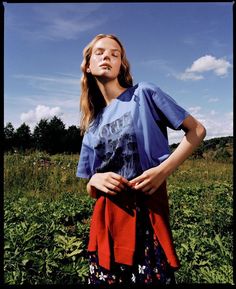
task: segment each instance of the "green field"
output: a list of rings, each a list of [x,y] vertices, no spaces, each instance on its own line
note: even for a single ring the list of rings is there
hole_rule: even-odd
[[[85,190],[86,182],[78,179],[75,175],[79,155],[50,155],[40,152],[36,152],[28,155],[18,154],[5,154],[4,159],[4,283],[9,285],[34,284],[80,284],[85,282],[88,271],[88,265],[86,257],[86,249],[88,238],[90,217],[91,217],[94,200],[88,197]],[[171,225],[177,252],[183,266],[176,273],[177,283],[222,283],[234,284],[233,277],[233,188],[232,179],[233,171],[232,162],[219,162],[207,158],[203,159],[190,159],[180,166],[168,180],[168,185],[171,220]]]

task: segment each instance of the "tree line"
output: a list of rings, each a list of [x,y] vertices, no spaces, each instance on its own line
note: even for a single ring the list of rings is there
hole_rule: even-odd
[[[29,126],[24,123],[19,127],[15,130],[11,122],[8,122],[4,128],[4,152],[13,152],[17,151],[21,152],[32,151],[37,150],[44,151],[50,154],[63,153],[79,153],[81,148],[82,138],[80,128],[74,125],[70,126],[66,129],[64,123],[59,117],[55,116],[50,120],[48,119],[42,119],[37,123],[32,133]]]
[[[205,158],[207,154],[207,156],[214,160],[220,161],[227,162],[232,160],[233,148],[233,136],[227,136],[225,137],[218,137],[206,140],[203,141],[195,151],[194,151],[190,157],[194,159]],[[171,151],[174,151],[178,145],[179,144],[172,144],[170,147]]]
[[[38,150],[40,151],[44,151],[50,154],[63,153],[80,153],[83,136],[81,134],[80,128],[74,125],[71,126],[66,129],[62,120],[59,117],[55,116],[50,120],[46,119],[41,119],[36,125],[32,133],[29,126],[24,123],[15,130],[10,121],[4,128],[4,151],[12,152],[17,151],[21,152]],[[203,141],[199,147],[195,151],[192,155],[193,158],[203,158],[205,153],[210,151],[214,153],[213,159],[224,159],[226,160],[232,156],[227,147],[233,147],[233,139],[232,135],[227,137],[223,137],[215,138]],[[173,144],[169,146],[172,152],[179,144]]]

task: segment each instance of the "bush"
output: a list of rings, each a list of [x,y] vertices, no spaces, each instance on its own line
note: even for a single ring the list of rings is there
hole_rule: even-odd
[[[86,193],[86,182],[75,178],[78,155],[58,155],[50,156],[46,153],[38,152],[31,155],[13,154],[6,154],[4,160],[4,257],[4,277],[6,285],[39,284],[85,284],[89,269],[86,250],[88,241],[90,220],[94,202]],[[176,273],[177,283],[226,283],[233,284],[233,224],[232,164],[227,162],[223,163],[205,159],[191,159],[184,162],[168,179],[168,186],[170,209],[170,220],[177,252],[182,266]]]
[[[86,196],[81,197],[77,195],[64,194],[54,202],[46,201],[39,201],[35,198],[28,198],[22,197],[14,201],[10,198],[6,198],[4,206],[5,217],[4,252],[4,271],[5,283],[10,285],[17,284],[77,284],[85,283],[88,272],[88,263],[86,254],[86,250],[88,239],[90,218],[93,204],[93,200]]]
[[[221,147],[220,149],[216,150],[215,154],[213,156],[213,160],[223,162],[228,162],[231,157],[231,155],[223,146],[223,148]]]

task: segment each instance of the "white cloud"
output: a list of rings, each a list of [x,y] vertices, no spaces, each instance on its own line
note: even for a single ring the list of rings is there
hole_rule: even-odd
[[[201,57],[194,61],[190,68],[186,68],[184,72],[178,75],[176,75],[177,78],[181,80],[199,80],[205,78],[200,74],[208,71],[212,71],[215,75],[220,76],[226,76],[228,72],[228,69],[232,67],[232,66],[229,62],[222,58],[217,58],[211,55],[206,55]]]
[[[202,108],[200,107],[202,106],[197,106],[193,107],[189,107],[188,110],[191,114],[195,116],[198,115],[199,115],[199,110],[200,112]]]
[[[233,112],[224,113],[224,114],[218,112],[214,110],[211,110],[208,112],[203,113],[200,107],[194,107],[187,110],[195,117],[205,126],[207,134],[206,135],[205,139],[209,139],[217,137],[230,136],[234,135],[233,134]],[[169,142],[170,144],[177,143],[179,143],[182,139],[184,135],[183,131],[177,131],[169,129],[168,128]],[[201,114],[198,113],[201,111]]]
[[[32,126],[42,119],[49,119],[55,116],[62,116],[63,114],[61,111],[60,107],[53,107],[51,108],[47,106],[43,105],[36,105],[38,106],[34,109],[36,110],[29,110],[28,112],[22,113],[20,117],[21,121]]]
[[[194,74],[195,73],[188,72],[184,71],[186,72],[179,74],[181,75],[176,75],[176,78],[182,80],[200,80],[204,78],[203,76]]]
[[[223,75],[227,74],[227,72],[228,68],[232,66],[230,63],[222,58],[221,59],[217,59],[214,57],[210,55],[206,55],[194,61],[191,67],[187,69],[186,68],[186,72],[203,72],[212,70],[215,74],[220,76]]]

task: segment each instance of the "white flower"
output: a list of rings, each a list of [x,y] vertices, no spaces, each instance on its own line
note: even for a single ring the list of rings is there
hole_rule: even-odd
[[[131,279],[134,284],[136,281],[136,277],[132,272],[132,278]]]
[[[146,267],[147,266],[143,266],[139,265],[139,274],[144,274],[144,270]]]
[[[90,265],[90,273],[93,274],[94,274],[94,266],[92,265]]]
[[[105,278],[107,278],[107,275],[104,275],[102,271],[100,275],[99,274],[99,279],[105,281]]]
[[[158,268],[156,267],[153,269],[154,273],[158,273]]]

